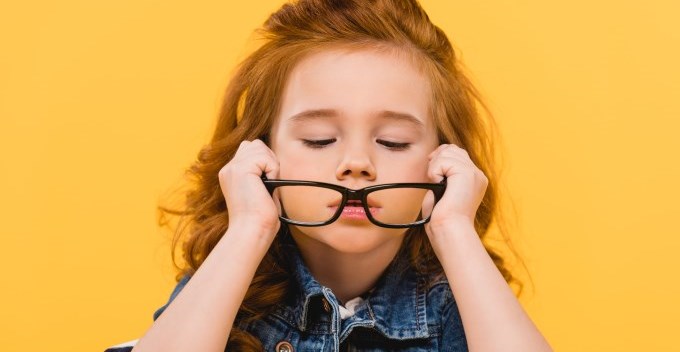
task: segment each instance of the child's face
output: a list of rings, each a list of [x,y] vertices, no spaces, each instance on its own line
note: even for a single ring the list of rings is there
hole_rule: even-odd
[[[429,112],[430,86],[428,81],[407,59],[390,54],[366,50],[357,51],[327,50],[307,56],[291,72],[282,95],[281,110],[271,132],[271,147],[280,162],[279,179],[310,180],[331,183],[355,189],[371,185],[396,182],[433,182],[427,178],[428,155],[438,146],[436,130]],[[332,224],[321,227],[292,227],[293,234],[308,236],[343,252],[363,252],[372,250],[390,240],[400,240],[405,230],[381,228],[367,221],[344,221],[340,218]],[[309,212],[323,211],[327,201],[315,196],[292,205]],[[403,211],[417,203],[418,208],[422,199],[405,199],[393,200]],[[310,145],[309,141],[323,141],[318,145]],[[324,110],[316,113],[304,113],[311,110]]]

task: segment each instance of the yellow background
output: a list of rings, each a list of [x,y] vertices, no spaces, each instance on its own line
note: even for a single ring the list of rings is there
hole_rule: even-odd
[[[180,182],[184,171],[209,136],[230,70],[248,52],[250,34],[282,1],[233,2],[135,1],[5,1],[0,7],[0,211],[2,223],[0,347],[5,351],[94,351],[141,336],[152,323],[152,313],[166,301],[174,285],[167,232],[155,228],[157,201]],[[680,33],[677,17],[680,7],[676,1],[456,1],[422,1],[432,20],[447,32],[499,120],[507,162],[507,183],[517,208],[518,231],[515,235],[535,281],[535,290],[520,301],[557,351],[680,351],[677,340],[680,288],[677,272],[680,254],[679,191]]]

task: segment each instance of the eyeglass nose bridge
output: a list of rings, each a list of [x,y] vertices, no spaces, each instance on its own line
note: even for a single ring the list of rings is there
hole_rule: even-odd
[[[365,189],[355,190],[347,188],[345,192],[346,193],[347,201],[354,200],[362,201],[363,203],[363,198],[365,193]]]

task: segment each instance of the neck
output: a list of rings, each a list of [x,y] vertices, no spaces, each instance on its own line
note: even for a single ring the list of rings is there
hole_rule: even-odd
[[[342,305],[349,300],[365,293],[374,287],[380,277],[397,253],[403,240],[403,236],[396,237],[392,240],[386,242],[368,252],[362,253],[347,253],[338,251],[326,244],[297,231],[293,230],[292,235],[300,249],[301,255],[312,276],[322,285],[331,289]]]

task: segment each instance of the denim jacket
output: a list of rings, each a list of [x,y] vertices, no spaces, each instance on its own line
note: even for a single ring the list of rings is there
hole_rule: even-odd
[[[428,285],[425,277],[416,273],[410,266],[403,274],[396,269],[407,264],[407,258],[397,255],[381,276],[373,290],[365,296],[365,300],[355,309],[355,314],[345,319],[340,319],[339,302],[332,290],[319,284],[303,261],[298,248],[291,236],[283,231],[282,245],[295,269],[292,274],[296,290],[295,299],[287,303],[279,303],[270,314],[259,320],[245,324],[234,322],[236,326],[254,335],[262,342],[265,351],[285,352],[298,351],[447,351],[451,352],[468,351],[463,325],[455,300],[446,278],[436,280]],[[157,319],[191,278],[185,275],[176,286],[167,303],[154,312],[153,319]],[[121,347],[117,349],[110,348],[108,352],[129,352],[133,347]]]

